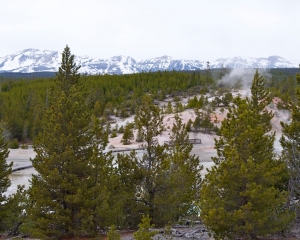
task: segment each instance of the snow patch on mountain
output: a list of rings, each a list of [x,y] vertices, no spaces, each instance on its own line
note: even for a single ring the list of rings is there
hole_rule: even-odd
[[[159,71],[170,71],[174,70],[178,71],[201,70],[207,68],[207,61],[193,60],[175,59],[169,56],[163,56],[146,60],[138,61],[128,56],[115,56],[108,59],[97,59],[86,56],[75,56],[76,65],[81,65],[80,72],[90,74],[128,74],[140,72]],[[32,49],[26,49],[24,50],[4,57],[0,57],[0,72],[20,72],[24,73],[37,72],[56,72],[60,66],[61,58],[61,54],[56,51]],[[299,63],[300,62],[292,63],[279,56],[271,56],[267,58],[244,58],[240,57],[222,58],[209,62],[210,68],[297,68]]]

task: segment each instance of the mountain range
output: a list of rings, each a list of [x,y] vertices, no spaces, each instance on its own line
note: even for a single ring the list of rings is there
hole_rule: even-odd
[[[170,71],[175,70],[179,71],[198,70],[207,69],[207,67],[214,68],[294,68],[298,68],[300,62],[293,63],[279,56],[272,56],[265,58],[244,58],[240,57],[220,58],[213,61],[187,60],[174,59],[169,56],[164,56],[141,61],[137,61],[133,58],[128,56],[115,56],[108,59],[97,59],[86,56],[75,56],[75,62],[82,67],[79,72],[89,74],[127,74],[141,72],[154,72],[159,70],[163,71],[165,70]],[[30,73],[33,72],[56,72],[60,66],[61,54],[57,51],[30,49],[25,49],[25,50],[9,55],[0,58],[0,72]]]

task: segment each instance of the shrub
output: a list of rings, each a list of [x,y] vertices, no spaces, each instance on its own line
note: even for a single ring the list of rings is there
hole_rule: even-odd
[[[117,134],[114,130],[111,135],[111,138],[113,138],[117,137]]]
[[[19,147],[19,143],[17,139],[15,138],[11,140],[8,142],[8,147],[12,149],[18,149]]]
[[[178,102],[181,101],[181,97],[179,96],[175,96],[173,99],[174,102]]]
[[[22,144],[21,147],[23,149],[28,149],[28,144]]]
[[[157,231],[152,231],[149,229],[154,227],[155,226],[150,224],[151,220],[148,215],[147,216],[143,216],[143,217],[140,224],[139,225],[139,229],[138,231],[134,233],[134,239],[139,240],[152,240],[152,237],[158,233]]]
[[[110,240],[119,240],[121,239],[120,234],[116,229],[114,225],[113,224],[110,228],[110,229],[107,234],[107,239]]]

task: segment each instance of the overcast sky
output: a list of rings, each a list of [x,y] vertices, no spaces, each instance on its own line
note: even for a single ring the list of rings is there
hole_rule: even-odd
[[[61,53],[67,43],[74,55],[85,55],[101,59],[105,59],[118,55],[124,55],[132,57],[138,60],[143,60],[167,55],[177,59],[212,61],[218,58],[235,56],[248,57],[267,57],[273,55],[277,55],[291,61],[300,60],[300,0],[294,0],[135,0],[16,0],[0,0],[0,57],[30,48],[59,51]]]

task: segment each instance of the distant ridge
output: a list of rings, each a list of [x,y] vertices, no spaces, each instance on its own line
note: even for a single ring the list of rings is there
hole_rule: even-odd
[[[208,61],[195,60],[184,60],[174,59],[169,56],[164,56],[146,60],[138,61],[128,56],[115,56],[105,60],[92,58],[87,56],[76,56],[75,62],[82,67],[79,72],[89,74],[125,74],[154,71],[170,71],[174,70],[179,71],[202,70],[207,68],[208,64]],[[60,54],[56,51],[32,49],[27,49],[4,57],[0,57],[0,72],[28,73],[39,72],[56,72],[60,64],[61,58]],[[240,57],[222,58],[209,62],[209,67],[213,69],[216,68],[299,68],[299,62],[293,63],[279,56],[270,56],[266,58],[244,58]]]
[[[29,73],[15,72],[0,72],[0,80],[1,78],[10,79],[29,79],[46,78],[51,78],[55,77],[56,73],[54,72],[33,72]]]

